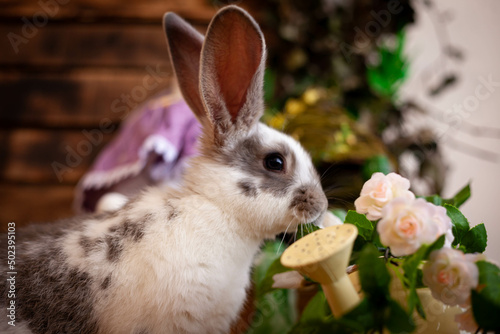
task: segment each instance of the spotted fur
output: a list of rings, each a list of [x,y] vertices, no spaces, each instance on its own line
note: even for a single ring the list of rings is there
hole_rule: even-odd
[[[164,21],[171,59],[184,97],[203,126],[203,133],[200,143],[201,154],[191,160],[180,189],[150,188],[128,202],[125,207],[114,213],[83,217],[42,227],[36,225],[19,232],[16,248],[18,279],[16,289],[17,314],[16,327],[0,324],[0,332],[7,333],[227,333],[244,302],[253,260],[263,240],[285,231],[293,231],[299,224],[320,220],[326,209],[327,202],[309,156],[295,140],[258,122],[264,110],[262,100],[265,47],[263,36],[255,21],[244,11],[233,5],[220,10],[211,22],[205,41],[199,33],[175,14],[166,14]],[[263,160],[270,153],[278,153],[284,158],[286,169],[268,170]],[[1,278],[0,318],[6,319],[6,279]],[[8,240],[1,235],[2,246]],[[2,257],[0,265],[7,263]],[[2,275],[8,271],[1,267]]]

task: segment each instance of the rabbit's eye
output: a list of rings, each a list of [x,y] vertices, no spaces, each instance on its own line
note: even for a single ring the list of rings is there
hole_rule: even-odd
[[[278,153],[271,153],[266,156],[264,160],[264,167],[268,170],[273,171],[280,172],[284,171],[285,167],[285,159]]]

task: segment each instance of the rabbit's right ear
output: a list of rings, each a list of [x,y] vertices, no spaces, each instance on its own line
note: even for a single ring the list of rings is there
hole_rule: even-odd
[[[185,100],[202,125],[207,121],[207,116],[200,96],[199,85],[200,57],[204,39],[203,35],[198,32],[189,24],[174,13],[170,12],[164,15],[163,24],[172,65],[181,91]]]

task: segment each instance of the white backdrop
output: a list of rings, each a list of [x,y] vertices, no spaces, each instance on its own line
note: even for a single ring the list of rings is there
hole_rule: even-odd
[[[468,182],[471,182],[472,198],[462,207],[462,211],[469,220],[471,226],[484,222],[488,233],[488,244],[486,253],[490,259],[500,262],[500,137],[486,138],[487,130],[474,133],[467,131],[472,126],[500,128],[500,0],[482,0],[478,1],[462,0],[435,0],[432,11],[420,1],[413,2],[417,11],[415,26],[408,30],[406,48],[411,64],[409,77],[402,90],[402,97],[415,99],[425,105],[432,106],[428,109],[434,116],[424,116],[409,121],[409,126],[418,126],[419,121],[433,125],[437,132],[443,134],[439,140],[449,166],[448,176],[444,193],[445,197],[452,195]],[[458,81],[451,87],[435,97],[429,97],[427,91],[447,72],[454,72],[458,74]],[[448,40],[463,53],[463,61],[457,61],[443,57],[441,48],[444,44],[439,42]],[[486,154],[488,159],[478,158],[478,154]],[[474,147],[473,153],[468,152]]]

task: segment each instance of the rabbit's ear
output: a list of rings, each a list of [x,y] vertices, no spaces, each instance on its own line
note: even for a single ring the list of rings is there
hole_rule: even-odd
[[[180,88],[184,98],[198,119],[202,124],[206,122],[207,116],[204,106],[200,96],[199,84],[200,59],[203,42],[203,36],[199,33],[189,24],[174,13],[170,12],[164,15],[163,24],[166,36],[171,62]]]
[[[265,43],[263,35],[257,24],[248,13],[236,6],[227,6],[218,12],[209,26],[202,52],[200,83],[200,91],[213,126],[215,143],[222,145],[228,137],[232,137],[247,132],[257,123],[263,112],[263,79],[265,64]]]

